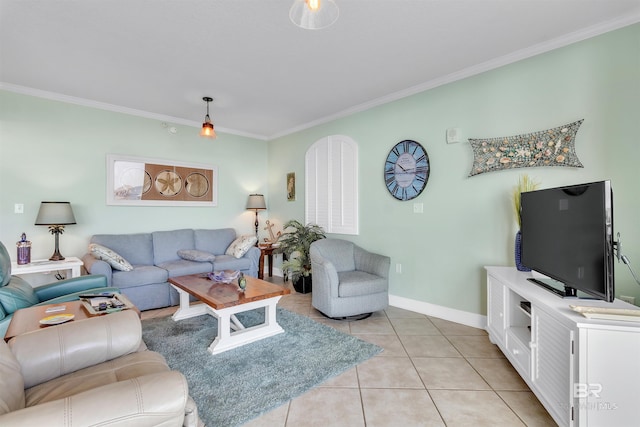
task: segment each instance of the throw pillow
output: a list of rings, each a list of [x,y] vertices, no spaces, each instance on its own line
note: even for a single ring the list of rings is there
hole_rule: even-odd
[[[195,261],[200,262],[213,262],[216,256],[208,252],[196,250],[190,250],[184,249],[186,250],[180,250],[177,252],[179,257],[185,260]]]
[[[89,253],[95,258],[107,262],[112,268],[123,271],[129,271],[133,270],[132,265],[124,258],[114,251],[104,246],[97,244],[93,243],[89,245]]]
[[[231,255],[236,258],[240,258],[244,256],[250,248],[256,244],[257,240],[256,236],[252,235],[245,235],[237,238],[233,241],[226,251],[226,255]]]

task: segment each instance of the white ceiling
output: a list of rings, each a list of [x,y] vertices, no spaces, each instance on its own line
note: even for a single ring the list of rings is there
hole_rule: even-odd
[[[211,115],[218,131],[269,139],[358,111],[640,21],[640,0],[335,0],[341,12],[337,23],[324,30],[302,30],[291,23],[288,16],[292,0],[0,0],[0,88],[154,118],[173,123],[199,126],[206,111],[202,96],[212,96]]]

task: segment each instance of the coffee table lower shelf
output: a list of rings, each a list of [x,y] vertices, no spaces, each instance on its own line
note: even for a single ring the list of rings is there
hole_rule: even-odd
[[[180,301],[179,309],[173,314],[172,319],[176,321],[207,314],[215,317],[218,321],[218,335],[208,348],[209,352],[214,355],[269,337],[285,332],[276,320],[276,308],[281,296],[277,296],[219,309],[214,308],[204,303],[190,305],[189,293],[172,284],[173,288],[179,293]],[[265,319],[264,323],[247,328],[238,320],[235,314],[256,309],[265,307]]]

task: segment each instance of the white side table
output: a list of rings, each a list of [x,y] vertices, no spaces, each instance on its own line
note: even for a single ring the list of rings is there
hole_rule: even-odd
[[[76,257],[66,257],[65,259],[60,261],[40,260],[35,260],[28,264],[24,265],[18,265],[16,261],[12,261],[11,266],[11,271],[13,275],[20,275],[36,273],[47,273],[55,271],[59,271],[70,270],[71,276],[73,278],[81,276],[81,268],[83,264],[82,260]],[[66,278],[69,278],[68,273]]]

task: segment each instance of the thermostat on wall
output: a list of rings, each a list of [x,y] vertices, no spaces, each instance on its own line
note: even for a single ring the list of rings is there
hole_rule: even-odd
[[[458,128],[448,128],[446,134],[446,140],[448,144],[457,143],[461,141],[460,129]]]

